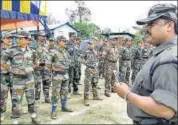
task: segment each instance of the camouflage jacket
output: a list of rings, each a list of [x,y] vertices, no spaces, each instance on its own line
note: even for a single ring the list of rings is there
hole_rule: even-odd
[[[87,68],[92,68],[90,69],[98,70],[98,63],[99,61],[97,57],[97,52],[93,50],[88,49],[85,53],[84,56],[84,60],[85,60],[84,64],[85,64]]]
[[[55,47],[57,48],[49,55],[51,55],[52,69],[54,71],[64,71],[66,72],[69,68],[71,62],[70,57],[68,53],[65,49],[62,49],[58,47],[59,48]]]
[[[3,58],[2,58],[5,53],[6,55],[7,51],[9,51],[10,48],[4,46],[4,44],[1,44],[0,51],[1,49],[0,53],[1,51],[1,63],[2,65]],[[6,73],[10,72],[10,61],[9,61],[5,64],[9,66],[6,67],[8,68],[0,67],[1,69],[1,73]]]
[[[152,49],[148,48],[145,47],[141,49],[141,54],[142,58],[149,58],[151,54],[151,50]]]
[[[105,49],[103,53],[104,53],[104,57],[107,63],[116,63],[118,61],[119,57],[119,53],[117,48],[115,47],[117,46],[110,46],[112,45],[105,47]]]
[[[74,45],[74,54],[75,62],[75,66],[80,66],[80,62],[82,55],[82,50],[81,50],[79,45]]]
[[[28,45],[25,49],[25,51],[21,50],[23,49],[17,46],[12,46],[8,51],[4,52],[1,58],[1,64],[5,64],[9,61],[10,61],[11,73],[14,74],[29,74],[33,72],[33,65],[36,64],[37,64],[37,57],[35,51],[36,50],[31,49]]]
[[[120,58],[122,61],[125,60],[132,60],[133,57],[132,56],[133,48],[129,47],[127,47],[123,46],[121,51],[120,52]]]
[[[50,70],[50,67],[46,65],[51,65],[51,58],[49,48],[47,44],[38,43],[36,51],[37,59],[38,64],[40,65],[40,64],[44,65],[44,68],[48,70]]]

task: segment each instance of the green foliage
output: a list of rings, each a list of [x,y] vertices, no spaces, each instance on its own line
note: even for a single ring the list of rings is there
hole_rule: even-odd
[[[73,25],[73,27],[79,30],[80,32],[80,37],[84,38],[85,37],[92,36],[90,37],[100,38],[101,31],[99,27],[99,26],[96,25],[92,23],[82,22],[83,23],[77,22],[76,21]]]
[[[144,32],[139,30],[139,32],[138,30],[135,34],[135,36],[133,40],[134,44],[138,44],[139,42],[143,42],[144,40]]]

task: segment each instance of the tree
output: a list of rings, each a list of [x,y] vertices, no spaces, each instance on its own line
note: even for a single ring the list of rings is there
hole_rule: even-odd
[[[74,10],[66,8],[68,9],[66,9],[66,13],[68,16],[71,23],[73,23],[79,21],[81,23],[84,21],[90,21],[91,15],[91,11],[90,11],[88,7],[87,9],[85,2],[83,1],[74,1],[77,6],[78,7]]]
[[[47,17],[47,24],[49,25],[56,24],[60,24],[60,21],[55,19],[52,15],[52,13],[50,13]]]
[[[82,22],[83,23],[77,22],[76,21],[73,25],[73,27],[79,30],[80,32],[80,37],[84,38],[85,37],[91,36],[92,37],[100,38],[101,30],[102,29],[98,28],[100,27],[92,23]]]
[[[135,34],[135,36],[133,40],[134,43],[136,44],[140,42],[143,42],[145,38],[144,31],[142,30],[138,30]]]
[[[110,34],[111,33],[111,29],[109,28],[105,28],[102,32],[105,34]]]

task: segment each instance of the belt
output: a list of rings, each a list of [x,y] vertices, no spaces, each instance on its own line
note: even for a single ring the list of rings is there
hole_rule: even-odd
[[[133,121],[134,125],[150,124],[149,125],[153,125],[153,124],[160,124],[160,125],[177,125],[177,122],[172,122],[168,120],[165,120],[165,119],[154,119],[155,120],[155,122],[150,122],[149,120],[151,119],[148,119],[148,122],[147,119],[141,120],[141,121]],[[150,123],[149,122],[150,122]]]
[[[68,72],[64,71],[53,71],[53,73],[58,74],[64,75]]]
[[[123,61],[130,61],[132,59],[123,59]]]
[[[112,63],[116,63],[118,61],[109,60],[108,61]]]
[[[31,74],[13,74],[13,77],[27,79],[25,78],[29,78],[29,76],[33,75]]]
[[[148,57],[141,57],[144,59],[148,59]]]
[[[0,75],[10,75],[9,71],[8,73],[0,73]]]

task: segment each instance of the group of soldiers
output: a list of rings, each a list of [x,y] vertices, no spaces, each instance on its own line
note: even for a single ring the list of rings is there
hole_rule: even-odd
[[[79,89],[81,74],[81,64],[86,65],[84,83],[84,105],[89,107],[89,101],[90,85],[92,88],[93,100],[102,100],[98,92],[98,82],[100,77],[105,79],[105,91],[104,89],[105,96],[110,97],[110,92],[116,92],[115,85],[115,71],[120,71],[120,81],[122,81],[129,84],[129,80],[131,69],[133,70],[132,77],[132,81],[134,81],[136,75],[142,66],[149,57],[151,53],[151,46],[147,43],[139,43],[135,49],[132,45],[132,41],[128,40],[122,41],[116,38],[105,41],[99,40],[96,45],[91,41],[87,41],[88,46],[86,51],[80,48],[80,43],[81,41],[79,37],[73,36],[68,42],[64,36],[60,36],[55,39],[50,37],[48,45],[46,39],[46,33],[40,31],[36,41],[32,41],[31,37],[28,32],[20,31],[17,36],[17,44],[12,45],[12,34],[8,33],[4,34],[1,45],[1,88],[0,101],[1,123],[4,119],[4,114],[6,110],[6,104],[8,96],[8,92],[10,91],[12,106],[12,118],[14,124],[18,124],[18,120],[23,114],[22,104],[24,93],[25,93],[28,105],[28,111],[31,115],[32,123],[36,124],[40,123],[37,118],[37,114],[40,104],[41,84],[43,87],[43,91],[45,103],[51,103],[51,119],[57,119],[57,109],[59,98],[61,103],[61,110],[65,112],[74,112],[67,106],[67,102],[71,94],[82,95],[79,93]],[[51,91],[51,98],[50,95],[50,89]]]

